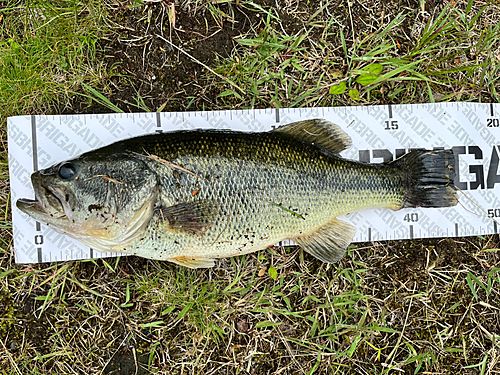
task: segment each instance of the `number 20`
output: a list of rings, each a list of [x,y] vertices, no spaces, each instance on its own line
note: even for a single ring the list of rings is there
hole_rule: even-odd
[[[487,127],[500,127],[500,120],[497,118],[488,118],[487,121]]]

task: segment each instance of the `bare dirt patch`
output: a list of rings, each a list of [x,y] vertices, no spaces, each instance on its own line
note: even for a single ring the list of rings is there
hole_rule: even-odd
[[[111,92],[108,97],[125,110],[139,111],[129,103],[137,104],[136,98],[141,98],[146,106],[154,110],[160,107],[170,111],[183,110],[190,107],[189,102],[203,103],[208,108],[216,106],[215,102],[218,92],[207,90],[204,86],[207,70],[203,65],[214,66],[218,58],[229,57],[235,45],[234,38],[248,31],[258,23],[259,15],[252,12],[243,12],[237,7],[231,7],[229,17],[225,12],[229,13],[229,8],[221,6],[220,11],[227,15],[217,18],[207,10],[193,16],[192,9],[178,5],[174,7],[166,1],[135,9],[119,10],[112,26],[112,33],[101,44],[102,61],[109,66],[116,65],[116,71],[131,78],[131,80],[116,78],[111,83]]]

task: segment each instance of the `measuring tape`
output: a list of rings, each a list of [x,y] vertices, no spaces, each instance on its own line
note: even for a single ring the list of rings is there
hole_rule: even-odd
[[[17,263],[34,263],[114,256],[118,254],[95,251],[33,219],[17,210],[15,203],[16,199],[34,196],[30,180],[31,173],[90,150],[124,139],[140,135],[186,129],[228,129],[253,132],[266,131],[281,125],[305,119],[322,118],[340,125],[352,138],[353,146],[342,153],[342,157],[374,163],[391,161],[413,148],[453,148],[458,166],[457,184],[461,204],[448,208],[412,208],[395,211],[380,209],[365,210],[348,215],[344,219],[357,227],[355,242],[423,238],[468,236],[498,233],[499,229],[496,218],[500,219],[500,173],[498,169],[500,157],[500,104],[466,103],[434,103],[379,106],[299,108],[162,113],[112,114],[92,115],[19,116],[8,118],[9,171],[10,175],[15,258]]]

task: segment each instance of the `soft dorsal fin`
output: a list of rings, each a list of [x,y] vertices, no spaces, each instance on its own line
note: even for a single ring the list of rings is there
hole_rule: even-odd
[[[351,224],[335,219],[315,231],[292,239],[305,251],[323,261],[329,263],[334,263],[341,259],[344,255],[346,249],[351,242],[355,233],[355,229]]]
[[[337,154],[350,147],[352,143],[350,136],[341,129],[338,125],[323,119],[310,119],[281,126],[272,131],[284,133],[303,142],[305,142],[320,146],[332,152]]]

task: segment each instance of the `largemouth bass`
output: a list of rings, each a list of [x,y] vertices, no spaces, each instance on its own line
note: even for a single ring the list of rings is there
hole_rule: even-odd
[[[367,208],[384,208],[396,210],[406,207],[445,207],[457,204],[456,189],[454,185],[454,157],[451,150],[414,150],[392,162],[384,164],[367,164],[341,158],[338,154],[352,144],[349,136],[337,126],[326,121],[314,119],[293,123],[268,132],[254,133],[211,130],[179,131],[137,137],[109,145],[34,173],[31,178],[36,198],[17,200],[17,207],[34,218],[98,250],[119,252],[168,261],[191,268],[212,267],[215,259],[240,255],[260,250],[287,239],[293,240],[308,253],[326,262],[335,262],[343,256],[355,233],[352,225],[337,218],[342,215]]]

